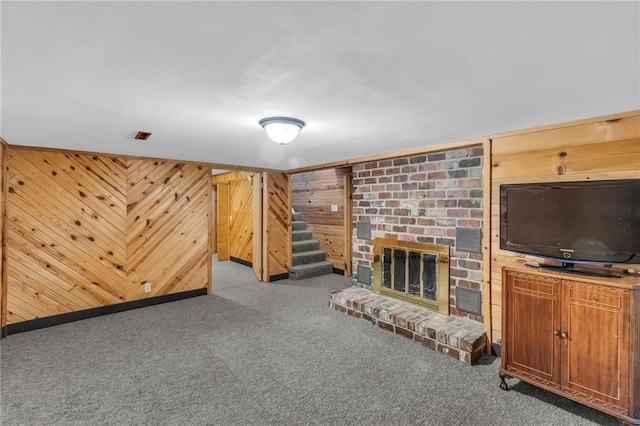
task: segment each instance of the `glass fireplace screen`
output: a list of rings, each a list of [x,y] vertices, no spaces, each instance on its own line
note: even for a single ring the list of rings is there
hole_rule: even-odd
[[[449,246],[400,241],[388,239],[375,239],[374,244],[374,292],[414,302],[428,307],[435,311],[449,314]]]

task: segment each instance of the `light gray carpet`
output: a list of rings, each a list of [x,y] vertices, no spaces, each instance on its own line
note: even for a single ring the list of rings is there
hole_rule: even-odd
[[[499,389],[497,372],[499,360],[491,357],[482,358],[483,364],[471,367],[396,335],[328,308],[328,291],[349,286],[351,281],[335,274],[298,281],[285,280],[268,284],[256,282],[249,268],[229,262],[214,262],[214,294],[9,336],[1,341],[1,425],[204,425],[295,424],[430,425],[563,425],[618,424],[614,418],[520,382],[509,393]]]

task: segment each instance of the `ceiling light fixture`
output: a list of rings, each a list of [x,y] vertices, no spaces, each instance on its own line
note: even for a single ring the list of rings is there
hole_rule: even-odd
[[[298,119],[286,117],[268,117],[259,121],[260,126],[262,126],[271,140],[282,145],[292,142],[297,136],[300,130],[305,126],[304,122]]]

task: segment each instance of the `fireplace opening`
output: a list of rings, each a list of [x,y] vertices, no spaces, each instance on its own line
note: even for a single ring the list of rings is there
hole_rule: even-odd
[[[377,238],[374,242],[374,292],[416,303],[439,313],[449,314],[449,246],[443,245],[409,242],[390,239]]]

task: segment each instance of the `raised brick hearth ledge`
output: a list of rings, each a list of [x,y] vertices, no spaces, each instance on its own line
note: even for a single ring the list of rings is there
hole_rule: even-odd
[[[364,319],[384,329],[421,343],[428,348],[442,352],[471,365],[475,364],[486,350],[486,335],[482,324],[467,318],[443,315],[412,304],[376,294],[369,290],[357,287],[352,287],[342,290],[338,290],[330,294],[329,306],[339,311],[354,317]]]

